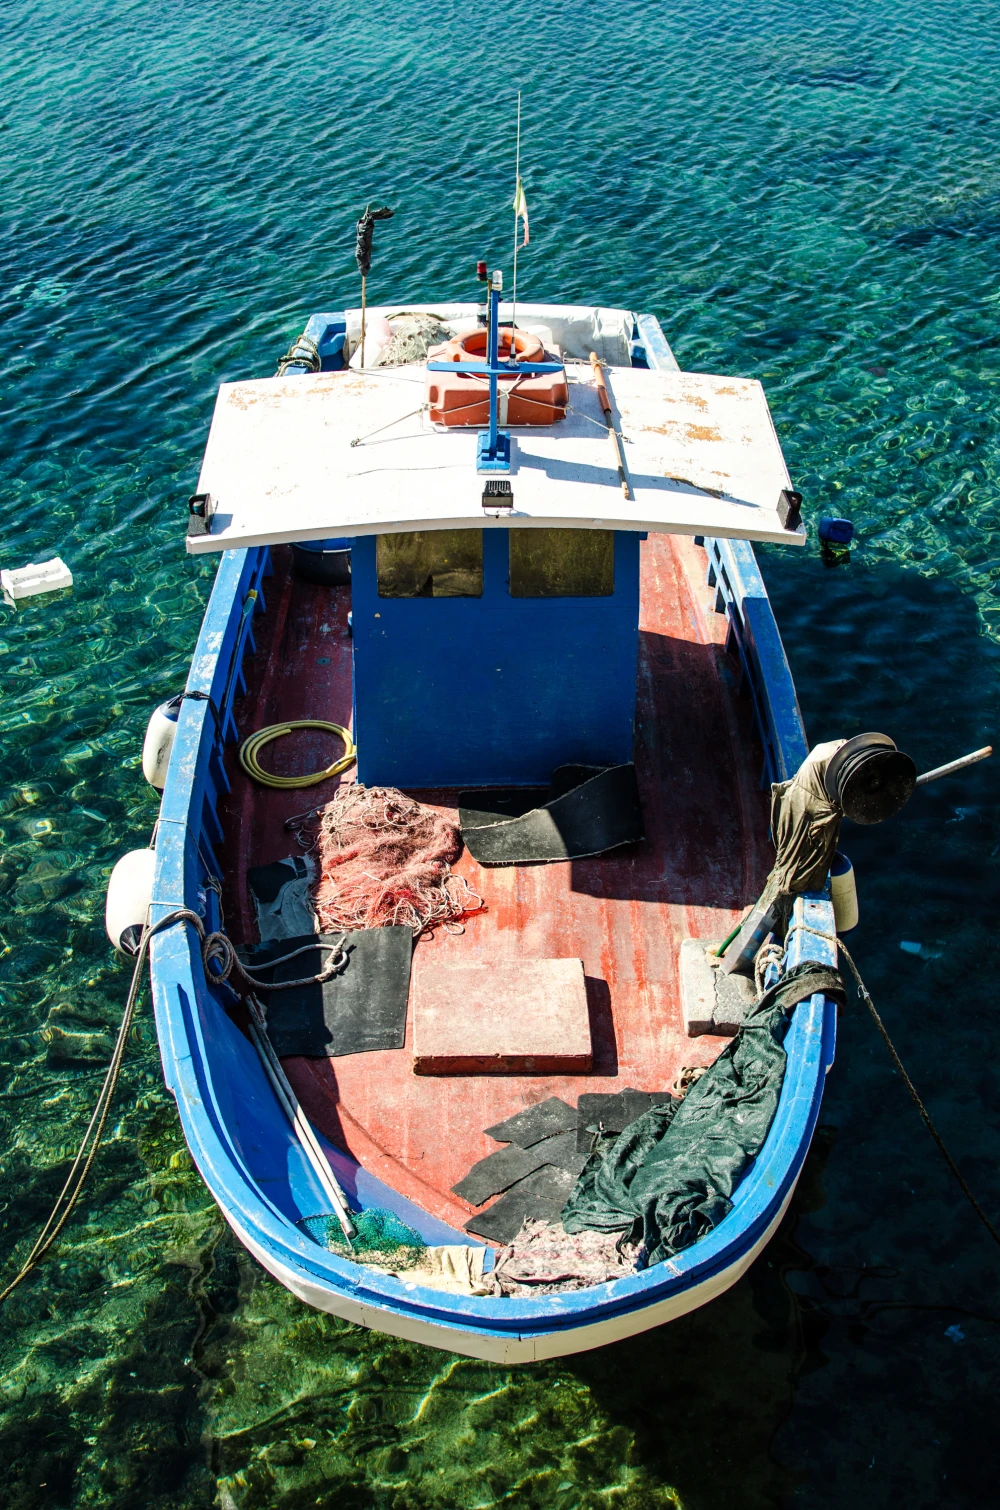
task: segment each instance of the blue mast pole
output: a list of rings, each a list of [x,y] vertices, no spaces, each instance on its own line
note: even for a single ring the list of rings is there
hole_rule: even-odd
[[[508,432],[499,430],[498,411],[498,381],[501,376],[519,377],[558,373],[564,370],[562,361],[514,362],[513,336],[509,359],[501,363],[499,356],[499,307],[503,273],[495,271],[488,283],[487,322],[487,347],[485,359],[456,362],[428,361],[427,372],[467,373],[489,378],[489,428],[478,433],[476,465],[479,472],[508,472],[511,468],[511,438]]]
[[[496,282],[497,274],[491,279],[489,295],[490,304],[487,336],[488,340],[487,358],[489,370],[489,424],[487,456],[492,461],[496,459],[498,454],[498,372],[497,368],[499,353],[499,311],[500,289]]]

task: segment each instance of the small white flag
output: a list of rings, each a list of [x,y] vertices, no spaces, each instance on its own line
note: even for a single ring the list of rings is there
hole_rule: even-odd
[[[513,208],[516,220],[518,216],[523,220],[524,234],[521,245],[526,247],[529,243],[529,230],[528,209],[521,179],[518,176]]]

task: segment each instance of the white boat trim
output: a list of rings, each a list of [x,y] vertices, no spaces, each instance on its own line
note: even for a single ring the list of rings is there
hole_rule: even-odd
[[[731,1265],[694,1286],[644,1306],[587,1325],[532,1334],[495,1334],[428,1322],[420,1318],[380,1309],[308,1280],[303,1273],[284,1266],[235,1219],[232,1210],[222,1210],[237,1237],[271,1275],[306,1304],[357,1325],[434,1348],[493,1363],[513,1365],[560,1357],[605,1346],[667,1323],[711,1301],[738,1281],[771,1239],[783,1219],[797,1184],[797,1176],[774,1218],[754,1245]]]

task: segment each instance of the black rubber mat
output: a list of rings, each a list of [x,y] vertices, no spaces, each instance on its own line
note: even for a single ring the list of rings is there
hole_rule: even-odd
[[[511,1242],[526,1216],[556,1222],[592,1151],[604,1136],[615,1136],[655,1105],[671,1101],[669,1092],[644,1092],[628,1088],[615,1094],[582,1094],[576,1110],[557,1097],[551,1097],[485,1130],[490,1137],[508,1145],[476,1163],[452,1190],[472,1204],[478,1205],[498,1194],[500,1198],[465,1224],[467,1231],[496,1242]]]
[[[481,1205],[492,1196],[499,1194],[545,1166],[552,1165],[576,1177],[580,1174],[588,1156],[577,1151],[577,1131],[571,1130],[543,1139],[526,1149],[512,1143],[476,1163],[459,1183],[451,1189],[472,1205]]]
[[[577,1144],[578,1134],[577,1130],[570,1130],[545,1139],[531,1146],[530,1153],[538,1157],[540,1161],[553,1165],[577,1176],[581,1173],[589,1154],[579,1151]]]
[[[556,1096],[550,1098],[513,1115],[502,1122],[485,1129],[487,1135],[498,1142],[513,1143],[523,1148],[527,1148],[547,1137],[577,1128],[578,1119],[576,1110]]]
[[[657,1092],[644,1092],[626,1088],[622,1093],[625,1112],[625,1127],[629,1125],[654,1106],[664,1105],[672,1099],[671,1093],[667,1091]]]
[[[543,807],[553,797],[549,787],[533,788],[509,788],[476,791],[460,794],[459,801],[460,828],[480,828],[511,819],[521,817],[537,808]]]
[[[247,881],[250,890],[260,902],[270,903],[275,901],[282,887],[290,881],[306,874],[305,863],[298,857],[288,859],[250,869],[247,873]]]
[[[400,925],[348,933],[346,943],[348,962],[343,971],[327,982],[287,990],[258,993],[266,1008],[268,1034],[278,1056],[333,1057],[384,1049],[401,1049],[404,1044],[412,946],[412,931]],[[334,941],[335,935],[314,935],[275,940],[254,949],[247,960],[248,968],[263,979],[292,980],[319,973],[331,957],[329,952],[315,947],[276,967],[272,977],[265,964],[303,945]]]
[[[506,1243],[512,1241],[527,1217],[553,1222],[557,1222],[568,1197],[576,1183],[576,1176],[565,1170],[548,1165],[516,1184],[485,1211],[477,1214],[465,1223],[465,1230],[495,1242]]]
[[[478,1206],[541,1168],[551,1161],[540,1151],[544,1146],[544,1142],[526,1150],[514,1144],[498,1150],[474,1164],[465,1177],[451,1189],[472,1205]]]
[[[556,769],[548,787],[534,787],[486,789],[460,794],[460,815],[463,826],[467,820],[470,827],[483,827],[515,817],[520,817],[566,794],[606,769],[606,767],[574,764],[567,764]]]
[[[578,1151],[589,1154],[595,1144],[595,1138],[608,1135],[618,1135],[652,1107],[668,1102],[671,1098],[669,1092],[643,1092],[626,1088],[622,1092],[610,1094],[583,1094],[578,1099],[578,1130],[576,1144]]]
[[[578,1100],[578,1127],[583,1128],[591,1128],[610,1133],[620,1133],[628,1124],[623,1092],[607,1094],[582,1094]]]
[[[534,794],[536,805],[539,792],[489,791],[462,793],[459,799],[460,824],[465,845],[476,860],[485,865],[509,865],[559,861],[596,855],[645,838],[634,764],[628,764],[600,770],[565,791],[566,780],[576,780],[592,767],[561,767],[554,775],[547,800],[526,810],[523,803]]]

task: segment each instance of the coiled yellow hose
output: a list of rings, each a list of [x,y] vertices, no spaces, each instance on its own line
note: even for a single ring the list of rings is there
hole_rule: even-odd
[[[249,736],[239,748],[239,761],[242,768],[251,779],[269,788],[288,789],[302,788],[317,784],[348,769],[356,760],[356,747],[349,731],[336,723],[314,720],[298,720],[266,727]],[[263,770],[257,759],[258,752],[268,743],[295,730],[304,728],[322,730],[337,735],[344,742],[344,754],[325,769],[315,773],[298,776],[279,776]]]

